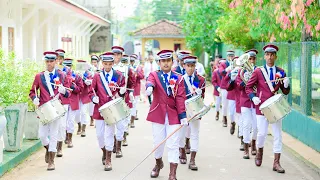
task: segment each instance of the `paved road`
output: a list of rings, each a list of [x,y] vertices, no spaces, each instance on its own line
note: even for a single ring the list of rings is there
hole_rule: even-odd
[[[198,153],[196,161],[200,171],[195,172],[188,170],[188,165],[179,165],[177,173],[178,180],[253,180],[257,179],[262,180],[300,180],[304,179],[311,180],[320,180],[320,175],[307,166],[300,160],[293,156],[290,151],[285,148],[281,161],[282,165],[286,170],[286,174],[279,174],[272,171],[273,156],[272,151],[272,137],[268,137],[266,145],[263,164],[259,168],[255,166],[253,158],[246,160],[242,159],[242,152],[238,151],[239,145],[239,139],[235,136],[230,136],[228,128],[221,127],[221,121],[217,122],[214,119],[215,114],[212,109],[203,119],[201,123],[200,142],[200,152]],[[46,171],[47,166],[44,162],[44,151],[43,149],[33,155],[23,163],[3,177],[4,180],[56,180],[60,179],[77,180],[98,180],[102,179],[119,180],[127,173],[149,153],[152,149],[152,138],[151,125],[144,120],[149,106],[145,103],[141,102],[139,105],[139,114],[140,120],[136,121],[136,129],[130,129],[130,135],[128,138],[129,146],[123,148],[124,157],[121,159],[116,159],[114,154],[112,159],[113,171],[109,172],[105,172],[101,162],[101,151],[98,147],[97,141],[95,135],[95,130],[92,126],[88,129],[86,138],[74,137],[74,149],[64,149],[64,157],[55,160],[56,170],[51,172]],[[154,160],[152,155],[136,169],[126,180],[145,180],[150,179],[149,174],[154,165]],[[169,172],[169,166],[167,162],[167,153],[164,158],[165,166],[160,175],[159,180],[166,180]],[[211,94],[207,94],[206,102],[210,102],[212,98]]]

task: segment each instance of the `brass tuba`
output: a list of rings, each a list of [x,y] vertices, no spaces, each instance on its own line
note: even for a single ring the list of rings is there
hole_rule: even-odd
[[[240,73],[240,77],[245,84],[247,84],[247,83],[251,77],[254,70],[254,66],[253,64],[249,62],[250,55],[247,53],[246,53],[242,55],[236,60],[236,65],[243,68],[241,69]],[[255,93],[256,91],[256,87],[254,87]]]

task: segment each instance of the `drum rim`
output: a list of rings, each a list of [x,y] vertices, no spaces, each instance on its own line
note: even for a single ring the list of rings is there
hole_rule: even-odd
[[[278,98],[274,101],[272,102],[277,102],[281,100],[284,96],[283,94],[277,94],[275,95],[274,95],[269,98],[260,105],[259,109],[261,110],[269,106],[270,105],[272,104],[265,105],[268,100],[273,97],[278,96],[280,97]]]
[[[115,99],[114,99],[108,102],[103,105],[98,109],[99,111],[99,112],[103,109],[110,106],[111,105],[116,104],[120,102],[122,102],[120,101],[124,99],[120,97]],[[112,102],[114,103],[111,103]]]

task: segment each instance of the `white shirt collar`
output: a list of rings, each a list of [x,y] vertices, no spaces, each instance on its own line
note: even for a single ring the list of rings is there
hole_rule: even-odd
[[[112,77],[113,75],[113,70],[112,69],[108,72],[107,73],[104,69],[105,75],[108,74],[109,74],[109,77]]]
[[[273,68],[274,70],[275,66],[274,64],[272,67],[271,67],[266,64],[267,69],[270,70],[268,69]]]
[[[53,73],[51,74],[55,75],[55,68],[54,70],[50,72],[50,71],[47,70],[48,74]]]

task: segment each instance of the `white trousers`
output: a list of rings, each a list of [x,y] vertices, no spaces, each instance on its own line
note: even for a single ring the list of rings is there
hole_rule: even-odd
[[[163,156],[165,144],[167,145],[168,151],[168,159],[169,163],[178,163],[179,161],[179,138],[180,132],[176,132],[176,133],[172,135],[169,139],[155,150],[155,158],[158,159],[162,157]],[[153,141],[153,143],[154,147],[158,146],[164,139],[178,128],[179,128],[180,124],[174,125],[169,125],[168,120],[168,115],[166,114],[165,120],[165,124],[152,123]]]
[[[90,122],[89,121],[87,114],[86,114],[90,105],[89,103],[87,104],[83,104],[81,100],[79,103],[79,105],[80,109],[77,112],[75,119],[76,119],[76,123],[81,123],[83,126],[83,124],[86,125]]]
[[[60,121],[61,117],[60,119],[54,121],[46,125],[42,125],[40,122],[39,131],[39,135],[42,145],[45,146],[49,145],[49,152],[57,152],[57,148],[56,150],[57,144],[57,139],[59,129]]]
[[[100,148],[104,148],[104,146],[107,151],[112,151],[114,146],[114,140],[115,128],[117,129],[116,138],[117,141],[123,141],[124,127],[124,123],[122,123],[126,120],[119,121],[118,123],[112,125],[108,125],[103,121],[105,120],[95,120],[96,132],[98,143]]]
[[[265,117],[266,116],[261,115],[257,115],[257,125],[258,129],[257,140],[257,147],[260,148],[264,147],[264,145],[268,132],[268,127],[269,123]],[[274,137],[273,142],[273,152],[276,153],[281,153],[282,151],[282,120],[272,124],[273,136]]]
[[[93,116],[94,108],[94,104],[95,103],[91,102],[89,104],[89,116]]]
[[[246,143],[250,143],[251,141],[251,139],[256,140],[257,138],[257,132],[258,134],[257,126],[257,122],[256,109],[252,107],[253,108],[241,107],[242,116],[243,122],[243,142]],[[252,132],[252,137],[250,137],[250,132]]]
[[[57,140],[60,141],[64,141],[66,138],[66,124],[68,112],[69,105],[63,105],[64,107],[67,111],[65,115],[60,119],[59,129],[58,132],[58,136]]]
[[[243,136],[243,122],[242,113],[240,114],[241,113],[236,113],[235,118],[236,116],[236,123],[238,124],[239,132],[239,136]]]
[[[222,110],[222,114],[223,116],[227,116],[228,108],[228,104],[227,93],[228,93],[226,89],[221,89],[221,96]]]
[[[199,146],[199,137],[200,121],[202,120],[196,119],[198,120],[194,120],[189,123],[189,126],[185,126],[180,129],[180,138],[179,147],[181,148],[185,147],[186,142],[184,138],[188,136],[188,131],[190,132],[189,136],[190,140],[190,151],[193,152],[198,152]]]
[[[133,103],[133,108],[131,108],[131,116],[136,116],[137,114],[136,115],[137,111],[137,105],[140,97],[139,96],[135,96],[135,101]]]
[[[128,134],[129,130],[129,124],[131,120],[131,116],[128,117],[124,120],[123,121],[124,125],[123,123],[124,127],[124,132],[127,132]],[[132,109],[129,110],[132,111]]]
[[[228,100],[228,103],[229,115],[231,122],[235,122],[235,118],[236,106],[236,101],[234,100]]]
[[[66,127],[67,133],[73,133],[75,128],[74,129],[75,124],[75,120],[77,113],[80,110],[73,110],[72,111],[71,106],[69,106],[68,114],[67,116],[67,120]]]
[[[219,112],[221,103],[221,97],[219,96],[215,96],[215,108],[216,112]]]

